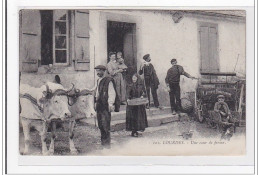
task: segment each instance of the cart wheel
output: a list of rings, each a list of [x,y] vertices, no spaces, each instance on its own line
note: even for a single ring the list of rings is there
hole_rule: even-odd
[[[221,129],[220,130],[221,127],[219,123],[216,124],[217,128],[217,132],[220,133]]]
[[[199,101],[197,101],[196,115],[199,122],[202,123],[204,120],[204,118],[202,114],[202,107]]]
[[[204,120],[204,118],[202,114],[202,111],[198,111],[198,112],[197,116],[200,123],[202,123]]]

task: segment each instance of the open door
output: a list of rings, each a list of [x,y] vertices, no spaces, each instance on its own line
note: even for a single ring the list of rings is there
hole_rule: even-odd
[[[126,80],[127,82],[131,82],[131,76],[137,72],[137,63],[136,52],[137,54],[136,40],[135,23],[132,27],[132,31],[129,32],[125,34],[124,39],[123,46],[124,44],[123,51],[124,55],[125,63],[126,64],[128,68],[128,72],[126,76]]]
[[[112,51],[115,52],[122,52],[124,57],[124,61],[126,65],[128,68],[127,74],[125,76],[126,82],[129,83],[131,82],[131,78],[133,74],[137,72],[137,59],[136,54],[137,56],[136,37],[136,24],[132,23],[119,22],[115,21],[108,21],[107,26],[107,39],[108,53]],[[108,60],[109,62],[109,57]]]

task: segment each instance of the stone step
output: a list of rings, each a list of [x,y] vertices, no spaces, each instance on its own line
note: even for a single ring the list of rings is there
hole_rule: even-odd
[[[179,121],[179,116],[177,115],[168,114],[165,114],[161,115],[157,115],[149,116],[147,117],[148,121],[148,126],[150,127],[154,127],[159,126],[163,124],[169,123],[177,121]],[[112,133],[114,131],[124,130],[126,126],[125,125],[125,119],[120,119],[122,120],[112,120],[111,123],[111,129]],[[85,120],[81,120],[81,121],[83,125],[85,124],[92,127],[95,127],[95,123],[94,119],[83,119]],[[97,122],[96,125],[97,127]]]
[[[163,109],[153,108],[153,107],[149,109],[146,109],[147,116],[153,116],[157,115],[170,114],[171,112],[171,108],[169,107],[163,107]],[[112,115],[111,119],[112,121],[117,120],[125,120],[126,115],[126,111],[124,107],[124,109],[121,108],[121,111],[117,112],[112,112],[111,115]]]

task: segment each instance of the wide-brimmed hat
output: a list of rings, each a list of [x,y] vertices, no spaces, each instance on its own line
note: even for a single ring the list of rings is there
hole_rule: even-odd
[[[93,69],[106,70],[106,66],[102,65],[99,65],[97,66]]]

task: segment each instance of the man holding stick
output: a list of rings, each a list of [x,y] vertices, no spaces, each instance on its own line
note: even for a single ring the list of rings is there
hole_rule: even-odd
[[[151,92],[154,102],[154,106],[157,108],[161,109],[160,105],[159,104],[157,93],[157,90],[160,83],[153,65],[152,66],[150,54],[147,54],[143,56],[144,62],[139,71],[140,76],[141,75],[144,74],[144,78],[145,84],[146,89],[149,102],[149,106],[146,107],[149,108],[150,108],[150,92]]]

